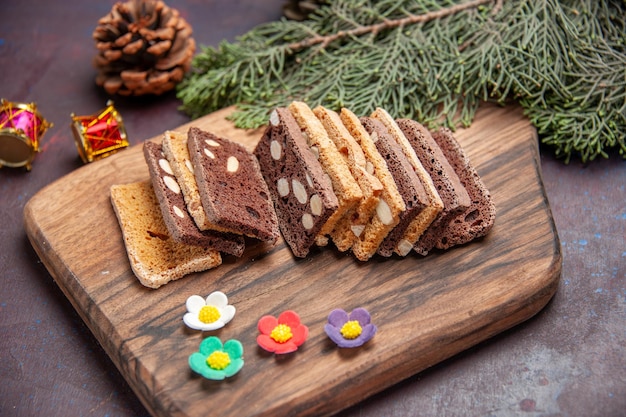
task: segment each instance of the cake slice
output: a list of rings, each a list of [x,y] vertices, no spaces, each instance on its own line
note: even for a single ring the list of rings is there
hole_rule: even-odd
[[[356,258],[362,261],[366,261],[374,255],[384,239],[399,222],[401,213],[406,210],[406,206],[387,164],[370,136],[354,113],[344,107],[339,115],[344,125],[361,148],[365,159],[365,171],[375,176],[381,184],[382,188],[374,214],[352,246],[352,251]]]
[[[421,214],[430,202],[422,184],[400,146],[390,134],[385,126],[379,120],[368,117],[361,117],[360,121],[374,143],[377,149],[384,159],[393,177],[406,209],[399,214],[399,223],[385,236],[376,253],[386,257],[392,256],[394,252],[405,236],[407,229]],[[413,248],[411,243],[407,253]]]
[[[283,237],[295,256],[304,257],[308,254],[323,226],[337,209],[338,203],[328,176],[324,172],[319,162],[308,145],[298,125],[289,110],[285,108],[276,108],[270,115],[269,124],[254,151],[254,155],[258,158],[262,174],[266,182],[272,198]]]
[[[357,206],[363,197],[363,193],[351,173],[345,161],[332,141],[328,136],[324,128],[313,112],[305,103],[294,101],[288,107],[306,139],[308,144],[316,155],[324,171],[328,175],[338,202],[338,208],[330,217],[321,230],[317,240],[318,245],[324,245],[327,241],[326,236],[330,235],[338,221]]]
[[[193,245],[186,245],[175,240],[171,237],[163,220],[157,198],[149,181],[117,185],[111,186],[110,193],[111,201],[121,229],[124,242],[131,268],[142,285],[151,288],[157,288],[173,280],[177,280],[188,274],[210,269],[219,266],[222,261],[220,253],[214,250]]]
[[[181,190],[170,165],[162,151],[162,146],[154,142],[146,141],[143,146],[144,156],[148,166],[153,188],[159,202],[163,219],[172,238],[184,244],[202,246],[237,256],[241,256],[245,247],[244,236],[217,232],[209,230],[205,231],[200,231],[189,214]]]
[[[435,246],[443,231],[447,226],[451,219],[466,211],[470,205],[470,197],[460,181],[458,176],[429,132],[424,126],[413,120],[403,119],[396,122],[416,152],[423,166],[429,174],[444,205],[443,209],[414,245],[415,252],[426,256]]]
[[[208,230],[212,230],[237,233],[237,231],[232,231],[212,223],[207,218],[202,202],[188,148],[187,134],[174,131],[166,131],[163,136],[162,145],[162,149],[180,186],[187,208],[197,226],[201,231]]]
[[[422,211],[412,222],[407,228],[404,235],[395,248],[395,252],[401,256],[407,255],[411,250],[416,242],[436,218],[443,209],[443,203],[437,191],[429,174],[424,168],[415,151],[393,118],[383,108],[378,108],[372,113],[372,117],[382,122],[396,142],[400,145],[407,159],[412,166],[415,173],[422,183],[427,197],[426,205]]]
[[[267,185],[263,179],[257,159],[241,145],[192,126],[188,132],[188,147],[202,204],[209,222],[227,230],[237,231],[241,234],[274,244],[279,236],[278,223]]]
[[[363,197],[358,204],[339,220],[331,234],[335,246],[341,251],[345,251],[351,248],[363,231],[375,212],[383,187],[377,177],[368,172],[365,155],[359,144],[345,127],[337,113],[322,106],[318,106],[313,111],[322,124],[330,138],[336,146],[361,190]]]
[[[490,231],[494,224],[496,215],[496,208],[489,191],[486,187],[464,151],[449,129],[443,128],[432,134],[434,139],[459,177],[461,183],[468,193],[471,201],[470,207],[450,221],[445,229],[440,232],[435,246],[440,249],[447,249],[455,245],[463,244],[484,236]]]

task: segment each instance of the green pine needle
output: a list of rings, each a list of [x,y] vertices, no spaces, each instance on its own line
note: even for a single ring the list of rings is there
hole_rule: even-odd
[[[626,9],[622,1],[570,0],[439,1],[433,0],[336,0],[321,8],[311,20],[300,22],[282,20],[256,27],[232,43],[223,41],[217,48],[205,47],[195,57],[192,71],[179,86],[178,94],[184,111],[195,118],[230,105],[238,105],[232,117],[238,127],[253,128],[265,124],[269,113],[275,106],[284,106],[294,100],[302,100],[313,106],[320,104],[337,110],[344,106],[361,115],[369,114],[377,107],[383,107],[396,117],[411,117],[431,127],[470,125],[481,102],[492,101],[503,104],[513,100],[518,102],[537,129],[543,142],[553,147],[556,155],[568,161],[573,156],[589,161],[617,150],[626,159]]]

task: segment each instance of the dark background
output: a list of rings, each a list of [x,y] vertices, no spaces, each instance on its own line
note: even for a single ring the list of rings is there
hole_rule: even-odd
[[[562,246],[563,268],[560,286],[552,302],[534,318],[521,325],[405,381],[341,413],[342,416],[624,416],[626,404],[626,165],[617,155],[585,165],[576,160],[567,165],[553,158],[551,149],[541,149],[544,182]],[[23,206],[41,188],[81,166],[69,126],[71,112],[86,116],[103,108],[109,97],[94,85],[95,69],[90,65],[95,49],[91,35],[98,19],[110,11],[114,1],[76,0],[58,1],[0,0],[0,97],[19,102],[35,102],[43,116],[55,125],[45,135],[31,172],[21,169],[1,168],[0,177],[0,416],[146,416],[146,411],[53,280],[33,250],[23,228]],[[255,25],[280,18],[282,0],[176,0],[166,4],[178,10],[194,29],[194,37],[199,45],[216,45],[222,39],[232,40]],[[126,124],[131,144],[136,144],[190,120],[176,109],[180,104],[173,93],[158,98],[114,99]]]

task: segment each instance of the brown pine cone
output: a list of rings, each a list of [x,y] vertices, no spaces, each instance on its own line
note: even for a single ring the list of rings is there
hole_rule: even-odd
[[[287,18],[291,20],[301,21],[307,19],[311,13],[312,13],[319,7],[328,3],[328,0],[288,0],[283,6],[283,15]]]
[[[184,74],[189,70],[196,45],[192,36],[192,27],[180,16],[178,11],[169,7],[161,0],[131,0],[124,3],[119,2],[114,5],[110,13],[99,20],[93,35],[99,52],[94,59],[94,65],[98,70],[96,84],[103,87],[109,94],[130,95],[161,94],[173,89],[183,78]]]

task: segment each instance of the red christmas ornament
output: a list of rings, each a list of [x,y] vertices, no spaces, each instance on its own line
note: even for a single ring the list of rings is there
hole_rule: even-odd
[[[127,135],[122,118],[118,111],[113,107],[113,102],[109,100],[106,108],[93,115],[87,116],[78,116],[71,114],[72,122],[71,126],[79,154],[84,163],[88,163],[100,159],[104,158],[120,150],[129,146]]]
[[[35,103],[15,103],[2,99],[0,105],[0,168],[4,166],[13,167],[20,167],[24,166],[27,170],[31,169],[32,161],[36,153],[40,151],[39,145],[39,141],[48,128],[52,127],[52,123],[47,122],[37,110]]]

